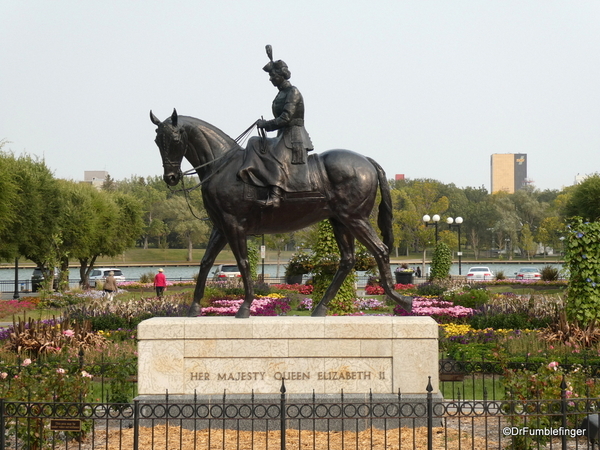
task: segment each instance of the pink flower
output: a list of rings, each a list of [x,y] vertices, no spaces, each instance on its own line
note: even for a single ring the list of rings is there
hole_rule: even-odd
[[[63,330],[63,335],[67,336],[68,337],[73,337],[75,334],[73,330],[69,329],[64,331]]]
[[[58,368],[56,371],[57,373],[62,374],[66,373],[65,369],[62,368]]]
[[[32,362],[32,360],[28,358],[26,359],[22,362],[22,366],[25,367],[31,364]]]
[[[86,371],[82,371],[81,374],[84,377],[91,378],[89,379],[93,378],[93,376],[87,372]]]
[[[0,375],[1,380],[2,379],[6,379],[8,375],[6,372],[2,372]]]
[[[547,367],[556,371],[558,366],[559,366],[559,363],[555,361],[549,363]]]

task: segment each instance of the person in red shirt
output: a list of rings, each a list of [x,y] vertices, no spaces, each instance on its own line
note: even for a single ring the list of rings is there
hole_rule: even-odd
[[[163,272],[163,268],[159,268],[157,273],[154,279],[154,284],[156,291],[156,293],[158,297],[162,297],[164,291],[166,287],[166,277]]]

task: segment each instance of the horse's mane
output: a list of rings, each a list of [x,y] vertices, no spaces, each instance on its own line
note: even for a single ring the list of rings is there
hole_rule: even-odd
[[[217,127],[200,119],[188,116],[179,116],[178,119],[188,134],[190,141],[195,140],[203,140],[207,142],[220,142],[223,150],[227,150],[240,147],[240,146],[227,134]]]

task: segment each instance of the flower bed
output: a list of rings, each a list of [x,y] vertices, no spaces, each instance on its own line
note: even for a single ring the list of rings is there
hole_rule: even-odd
[[[272,285],[273,290],[274,289],[286,291],[292,291],[297,292],[303,295],[311,295],[313,291],[313,285],[295,284],[276,284]]]
[[[382,286],[376,285],[367,285],[365,288],[365,295],[384,295],[384,290]],[[413,284],[394,284],[394,290],[399,291],[404,291],[413,289],[417,286]]]
[[[400,316],[430,316],[440,323],[446,323],[456,321],[463,321],[470,317],[474,314],[475,310],[456,305],[451,302],[442,301],[435,298],[415,297],[413,300],[413,308],[410,314],[398,305],[394,309],[394,314]]]
[[[251,315],[258,316],[280,316],[285,314],[290,311],[289,299],[275,295],[265,297],[261,297],[254,299],[250,308]],[[243,299],[232,300],[226,299],[212,300],[212,306],[201,309],[201,316],[234,316],[243,302]]]
[[[38,302],[37,298],[30,297],[26,297],[19,300],[12,300],[4,301],[0,302],[0,317],[9,317],[16,314],[20,314],[21,312],[35,309]]]

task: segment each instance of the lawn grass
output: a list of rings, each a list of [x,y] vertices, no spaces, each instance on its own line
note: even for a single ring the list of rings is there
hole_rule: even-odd
[[[464,400],[483,400],[483,398],[500,400],[504,399],[504,386],[499,375],[494,377],[490,375],[483,376],[479,375],[472,376],[466,375],[463,381],[440,381],[440,392],[446,400],[452,399],[455,400],[459,399]]]
[[[0,322],[13,322],[13,317],[16,322],[20,318],[24,321],[31,319],[36,320],[42,320],[51,319],[54,317],[59,317],[62,315],[62,311],[59,309],[43,309],[37,308],[35,309],[21,312],[21,313],[4,316],[0,318]]]
[[[541,295],[563,295],[566,291],[566,286],[532,286],[515,284],[513,285],[492,285],[486,286],[486,289],[495,294],[502,293],[512,293],[518,295],[530,295],[534,294]]]

